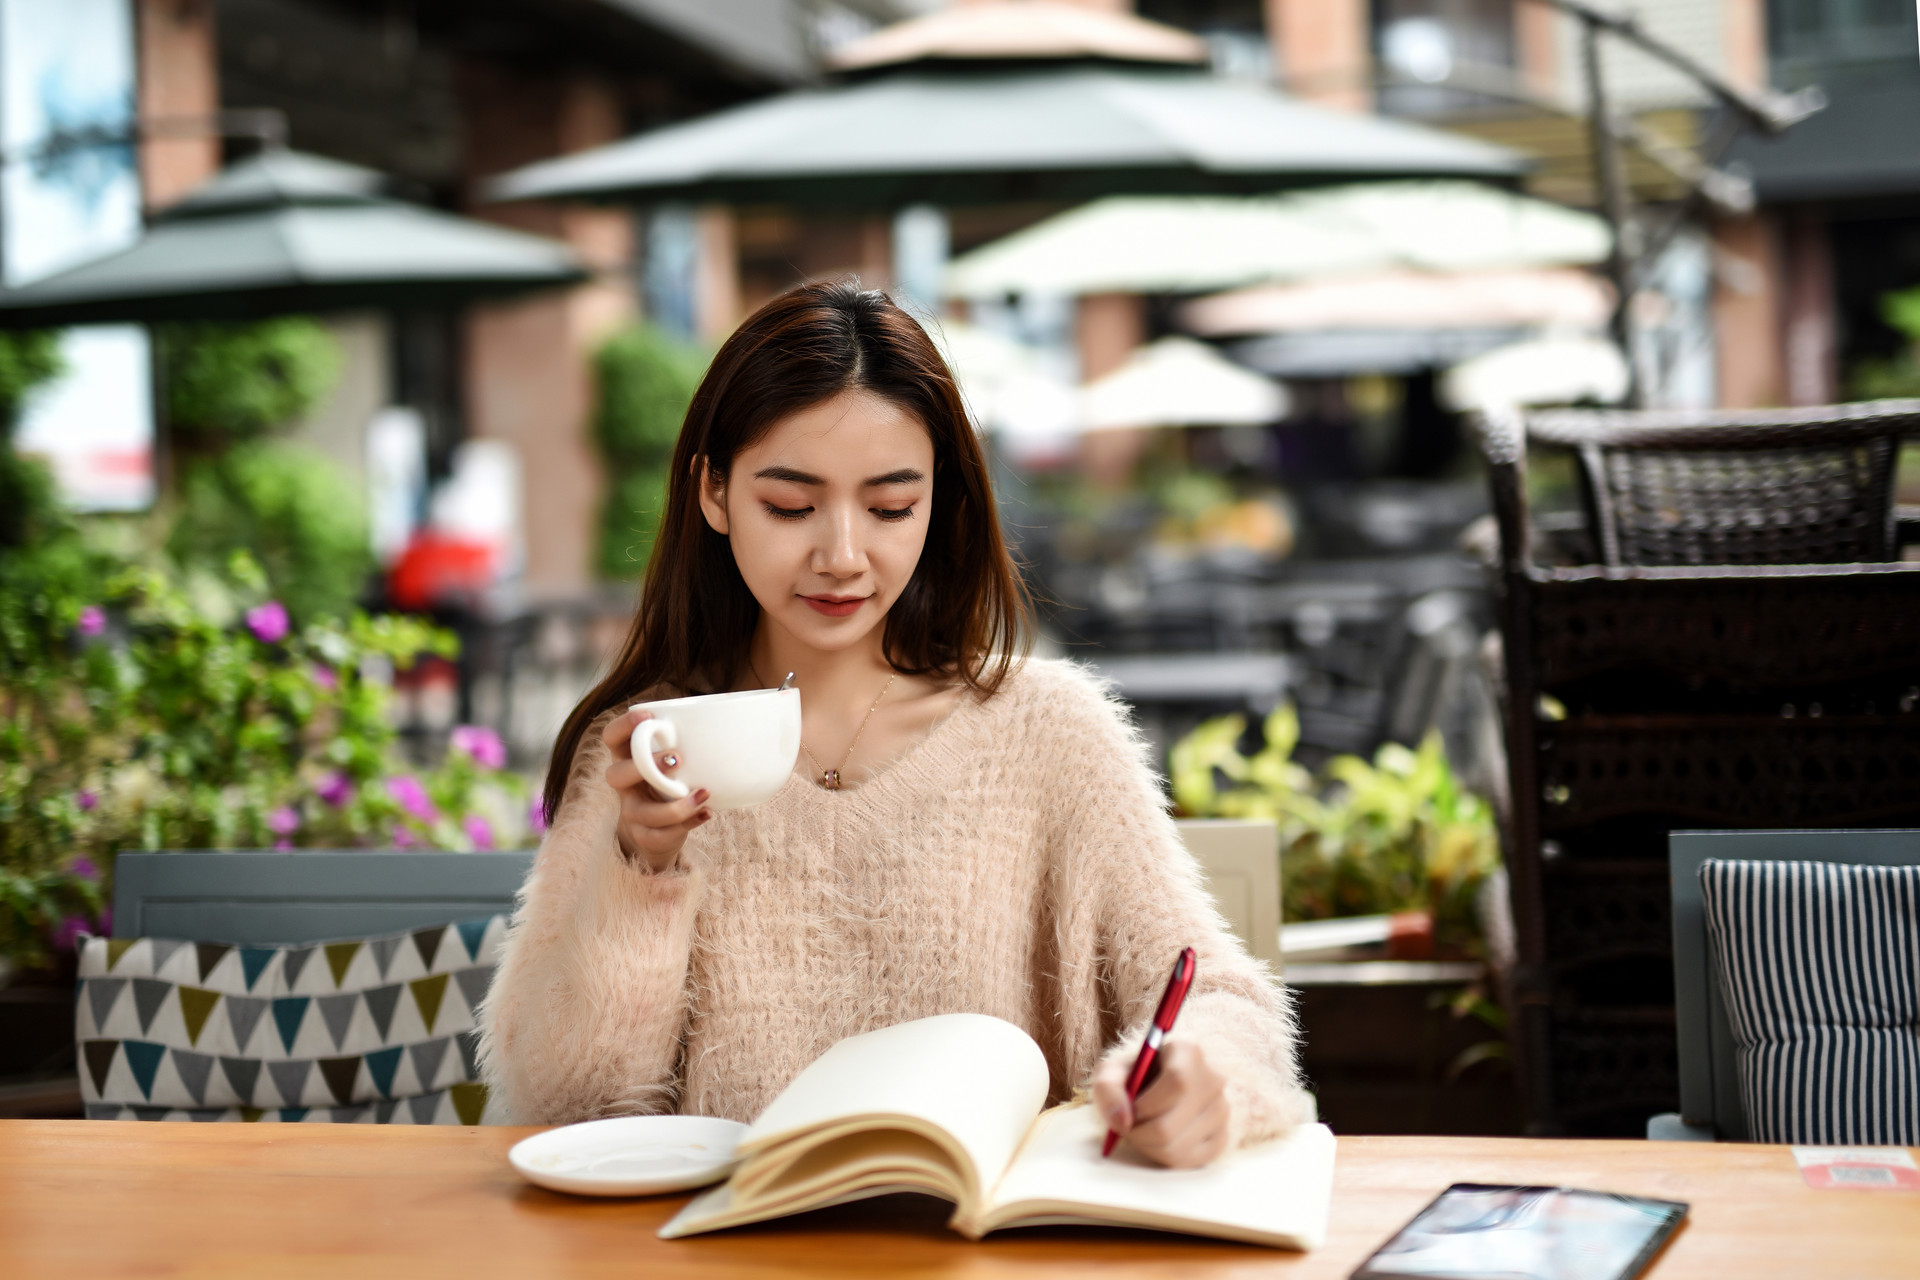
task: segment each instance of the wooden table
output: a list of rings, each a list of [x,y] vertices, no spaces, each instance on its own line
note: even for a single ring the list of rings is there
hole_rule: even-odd
[[[1811,1190],[1785,1147],[1638,1142],[1351,1136],[1340,1141],[1330,1241],[1310,1256],[1140,1232],[1063,1228],[1018,1230],[970,1245],[944,1230],[944,1205],[898,1197],[726,1233],[666,1243],[653,1234],[685,1197],[600,1202],[547,1193],[519,1181],[504,1152],[530,1129],[178,1124],[0,1120],[0,1278],[23,1280],[142,1276],[394,1278],[591,1276],[720,1278],[826,1275],[1341,1277],[1449,1182],[1564,1183],[1690,1201],[1691,1219],[1650,1273],[1656,1277],[1913,1277],[1920,1274],[1920,1192]]]

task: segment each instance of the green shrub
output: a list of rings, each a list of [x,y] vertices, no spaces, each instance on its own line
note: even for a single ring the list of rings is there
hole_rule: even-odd
[[[244,552],[264,571],[266,585],[301,622],[346,616],[353,608],[374,565],[361,496],[331,461],[311,451],[271,440],[240,444],[216,457],[191,459],[181,468],[179,509],[168,542],[168,551],[183,568],[219,577],[236,552]]]
[[[333,386],[342,361],[336,341],[320,323],[308,317],[288,317],[247,324],[184,324],[168,326],[159,333],[168,422],[176,435],[211,447],[252,438],[290,423],[317,405]]]
[[[608,489],[602,512],[598,569],[606,578],[633,578],[643,570],[655,536],[665,495],[667,470],[688,405],[704,371],[705,358],[696,348],[680,343],[656,327],[640,324],[615,334],[595,355],[596,399],[593,434],[607,471]]]
[[[50,538],[63,521],[51,475],[43,466],[15,454],[10,443],[20,407],[30,389],[58,375],[63,367],[57,331],[0,333],[0,550]]]
[[[1169,768],[1175,801],[1189,815],[1266,819],[1278,823],[1281,847],[1284,919],[1305,920],[1417,910],[1431,911],[1438,943],[1471,953],[1480,949],[1473,897],[1483,878],[1498,866],[1498,847],[1491,806],[1457,784],[1436,733],[1415,750],[1394,742],[1381,746],[1372,763],[1351,755],[1334,758],[1318,780],[1290,757],[1300,735],[1295,709],[1285,704],[1266,718],[1262,748],[1249,758],[1237,749],[1247,724],[1240,715],[1206,721],[1171,749]]]
[[[69,536],[54,546],[0,555],[0,958],[31,966],[44,962],[63,915],[96,918],[114,855],[121,849],[406,846],[458,849],[517,846],[529,833],[525,786],[504,769],[504,749],[486,730],[459,729],[443,762],[431,770],[413,770],[401,756],[390,713],[389,673],[427,653],[453,654],[453,637],[415,619],[360,616],[293,629],[277,601],[243,596],[251,607],[232,625],[214,617],[160,574],[112,565]],[[237,582],[262,582],[258,571],[241,562],[232,571]]]

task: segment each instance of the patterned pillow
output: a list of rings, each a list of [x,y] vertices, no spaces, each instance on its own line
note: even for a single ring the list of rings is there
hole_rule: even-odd
[[[469,1124],[489,1123],[486,1087],[477,1081],[475,1012],[491,979],[509,918],[497,915],[378,937],[282,947],[235,946],[153,938],[85,940],[80,951],[76,1019],[82,1093],[89,1118]]]
[[[1699,872],[1710,939],[1734,1036],[1742,1098],[1751,1140],[1770,1143],[1920,1145],[1920,868],[1799,862],[1706,861]]]

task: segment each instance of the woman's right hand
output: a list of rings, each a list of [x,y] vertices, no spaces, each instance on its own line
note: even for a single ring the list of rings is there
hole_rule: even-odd
[[[712,818],[705,805],[710,793],[701,789],[681,800],[663,801],[646,782],[632,760],[631,739],[636,726],[653,716],[645,710],[631,710],[609,721],[602,735],[613,759],[605,778],[620,797],[620,812],[615,826],[622,857],[657,874],[673,867],[690,831]],[[678,764],[671,751],[656,754],[655,763],[669,775]]]

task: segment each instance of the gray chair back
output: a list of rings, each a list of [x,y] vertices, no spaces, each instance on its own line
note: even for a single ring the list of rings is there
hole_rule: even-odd
[[[1678,1042],[1681,1123],[1723,1140],[1744,1141],[1749,1137],[1736,1067],[1736,1046],[1714,967],[1707,934],[1699,872],[1707,859],[1815,862],[1891,866],[1920,865],[1920,830],[1750,830],[1746,831],[1674,831],[1669,836],[1676,1022]]]
[[[439,925],[510,910],[532,863],[533,852],[432,852],[299,850],[126,852],[116,858],[112,933],[116,938],[161,937],[242,945],[288,945],[372,935]]]

